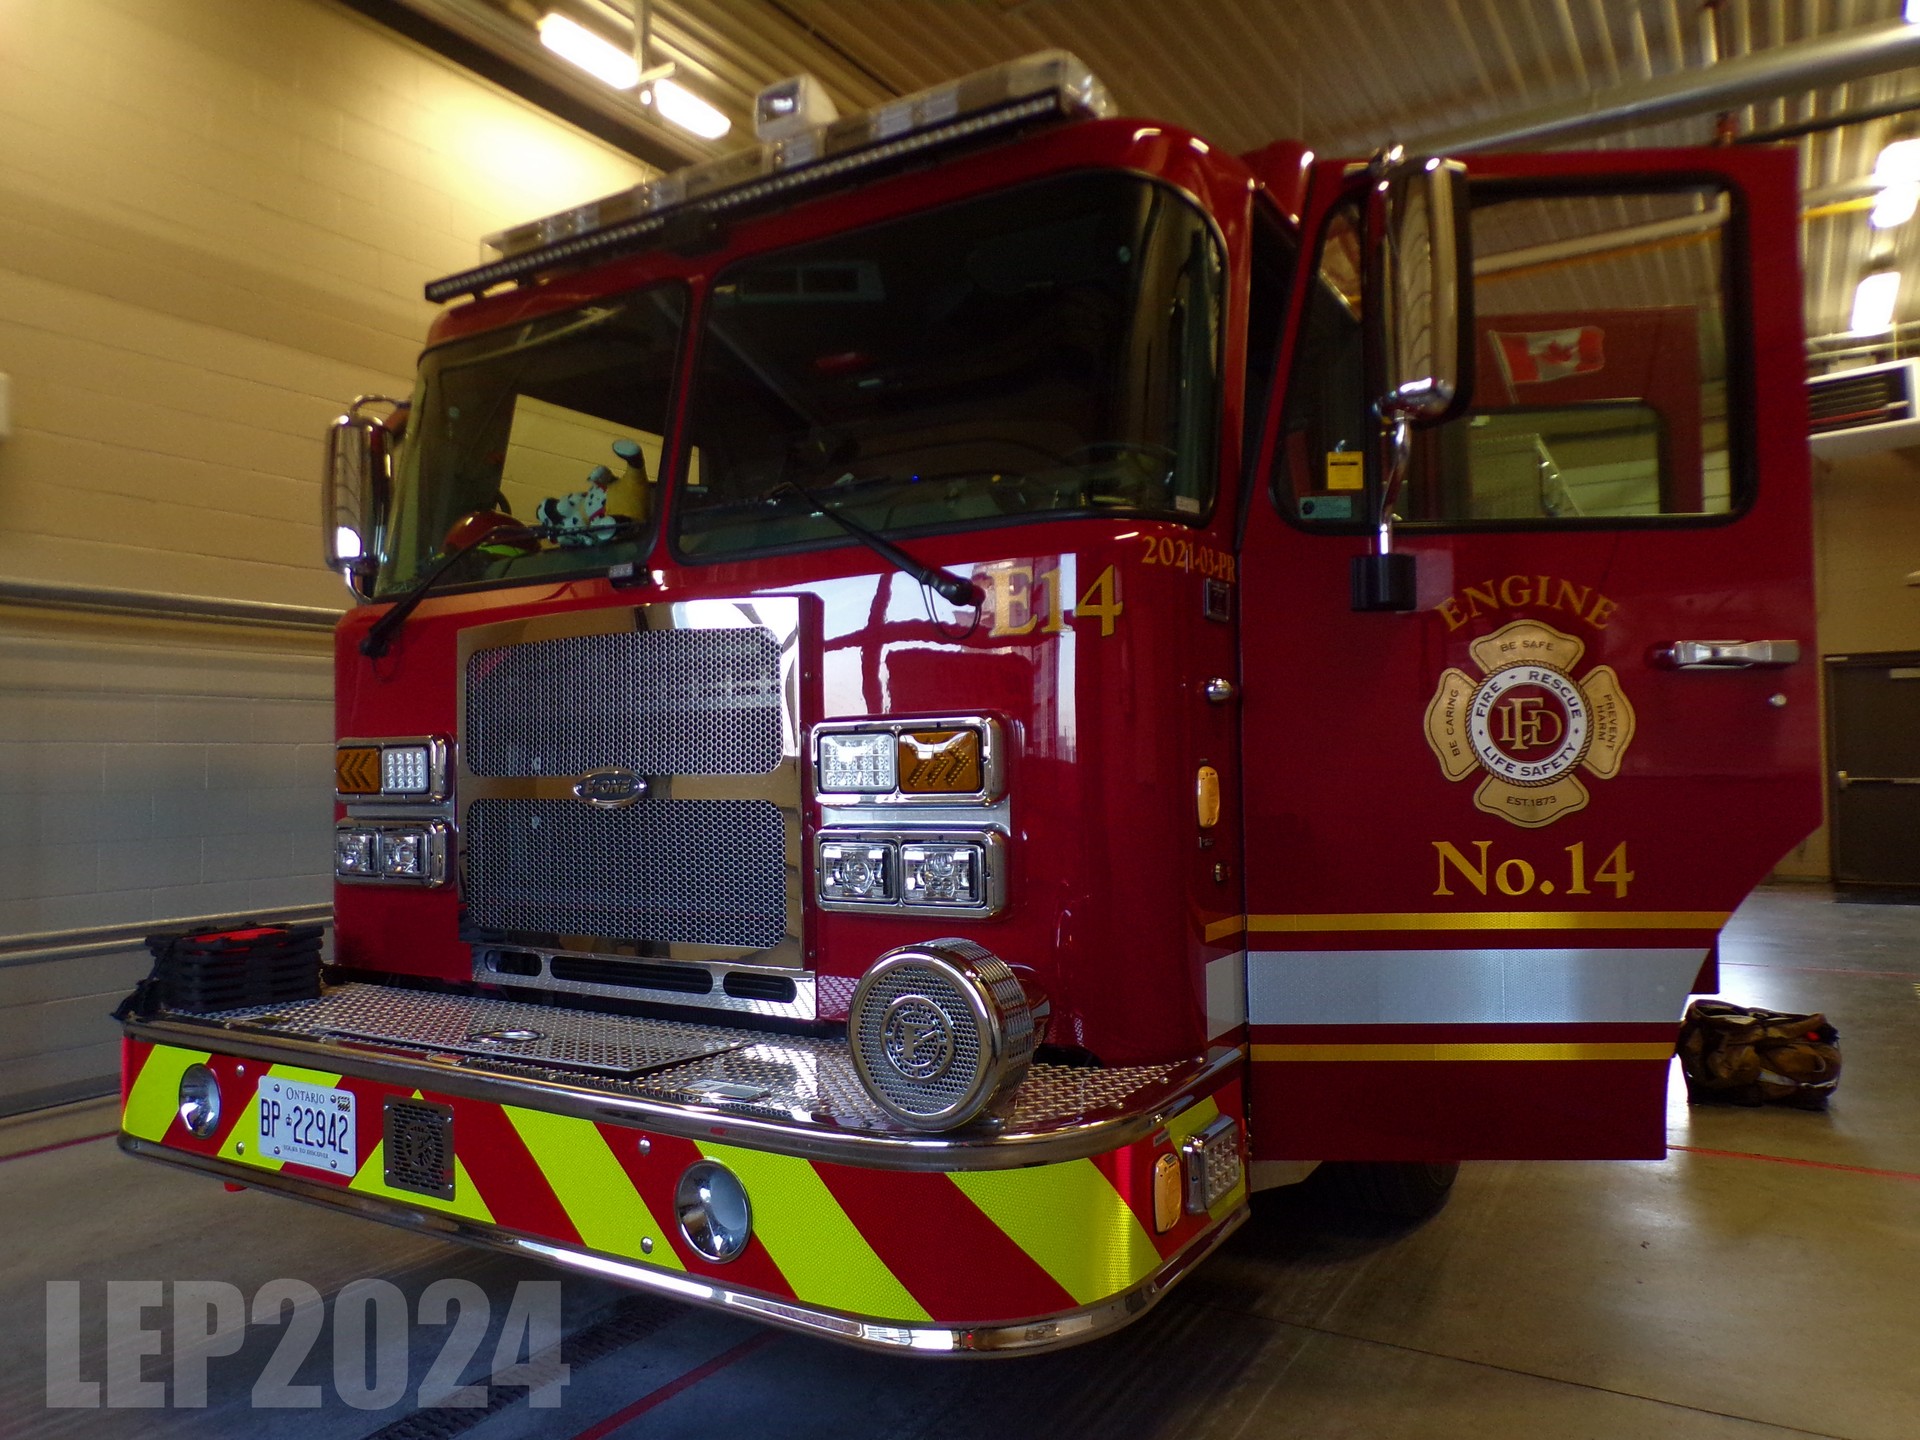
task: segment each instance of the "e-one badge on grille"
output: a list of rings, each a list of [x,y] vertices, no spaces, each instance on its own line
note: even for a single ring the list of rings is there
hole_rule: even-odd
[[[573,787],[574,796],[600,809],[618,809],[632,804],[647,793],[648,781],[623,767],[606,767],[583,774]]]

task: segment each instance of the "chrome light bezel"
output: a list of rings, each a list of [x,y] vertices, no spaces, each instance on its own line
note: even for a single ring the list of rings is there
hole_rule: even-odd
[[[202,1063],[193,1063],[182,1072],[177,1091],[177,1114],[183,1126],[195,1139],[206,1140],[217,1134],[222,1112],[222,1099],[218,1079],[210,1067]]]
[[[1005,793],[1006,750],[1004,732],[996,717],[977,714],[823,722],[812,727],[809,751],[809,780],[818,803],[824,807],[875,806],[929,807],[985,807],[997,803]],[[892,737],[896,751],[903,732],[971,728],[981,735],[981,789],[971,792],[921,794],[900,791],[897,762],[893,790],[878,792],[833,791],[821,787],[821,744],[823,736],[852,733],[886,734]]]
[[[743,1253],[752,1239],[753,1219],[751,1198],[744,1184],[725,1166],[712,1160],[701,1160],[689,1166],[682,1174],[675,1191],[675,1221],[685,1242],[703,1258],[714,1264],[728,1264]],[[744,1218],[738,1227],[716,1226],[708,1182],[719,1176],[737,1191]]]
[[[422,819],[369,821],[362,819],[349,819],[336,824],[336,869],[333,877],[336,884],[401,886],[415,888],[438,888],[447,884],[452,872],[452,827],[443,821]],[[387,835],[403,833],[420,835],[424,846],[422,873],[415,876],[381,873],[381,852]],[[367,834],[373,837],[374,871],[367,873],[343,873],[337,869],[338,837],[344,833]]]
[[[918,916],[953,919],[986,919],[1004,913],[1007,903],[1009,845],[1005,834],[998,830],[875,830],[864,828],[829,828],[816,831],[813,849],[813,897],[822,910],[844,913]],[[910,846],[921,844],[968,846],[978,849],[981,902],[974,905],[952,904],[912,904],[905,899],[903,851]],[[825,847],[836,843],[888,847],[892,901],[834,899],[825,897],[826,866]]]
[[[448,737],[435,735],[370,738],[343,738],[335,742],[335,750],[371,748],[380,750],[382,781],[384,787],[387,750],[424,747],[427,752],[428,788],[424,791],[363,793],[334,792],[336,802],[344,806],[382,805],[426,805],[442,803],[451,797],[450,783],[452,747]]]
[[[1239,1152],[1239,1123],[1233,1116],[1221,1115],[1184,1141],[1180,1148],[1186,1177],[1186,1211],[1191,1214],[1206,1214],[1244,1180],[1245,1167]],[[1230,1168],[1221,1164],[1223,1160],[1231,1162]]]

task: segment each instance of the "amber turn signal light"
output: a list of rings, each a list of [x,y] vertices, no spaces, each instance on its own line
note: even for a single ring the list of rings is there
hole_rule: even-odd
[[[1197,823],[1201,829],[1210,830],[1218,824],[1221,810],[1221,798],[1220,775],[1211,765],[1201,765],[1197,771],[1195,791]]]
[[[898,737],[898,781],[901,792],[909,794],[976,794],[983,788],[982,741],[980,732],[972,727],[903,732]]]
[[[1152,1177],[1155,1233],[1164,1234],[1173,1228],[1182,1217],[1184,1195],[1183,1180],[1180,1160],[1175,1154],[1161,1154],[1154,1167]]]
[[[361,747],[341,747],[336,750],[336,791],[341,794],[366,795],[380,794],[382,786],[381,749],[376,746]]]

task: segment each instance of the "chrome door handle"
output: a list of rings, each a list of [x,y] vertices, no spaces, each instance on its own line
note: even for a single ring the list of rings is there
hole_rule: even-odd
[[[1802,656],[1799,642],[1790,640],[1733,641],[1729,640],[1706,641],[1677,641],[1655,648],[1651,658],[1658,667],[1672,669],[1716,669],[1783,668],[1797,663]]]
[[[1860,784],[1881,784],[1901,786],[1920,786],[1920,777],[1853,775],[1844,770],[1834,772],[1838,786],[1843,789]]]

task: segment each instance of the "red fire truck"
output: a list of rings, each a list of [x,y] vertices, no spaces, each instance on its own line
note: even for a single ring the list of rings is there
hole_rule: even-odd
[[[1290,143],[1235,157],[1172,125],[1120,117],[1078,61],[1054,51],[843,119],[801,81],[762,94],[756,145],[492,238],[495,259],[427,288],[441,312],[407,401],[358,400],[330,435],[326,550],[361,602],[339,626],[335,947],[322,986],[227,1010],[151,1002],[126,1018],[124,1148],[136,1155],[860,1344],[932,1352],[1033,1350],[1093,1337],[1141,1312],[1248,1217],[1250,1193],[1326,1165],[1403,1211],[1436,1206],[1461,1159],[1661,1157],[1667,1067],[1688,993],[1715,988],[1716,932],[1818,815],[1808,488],[1792,158],[1747,149],[1325,161]]]

